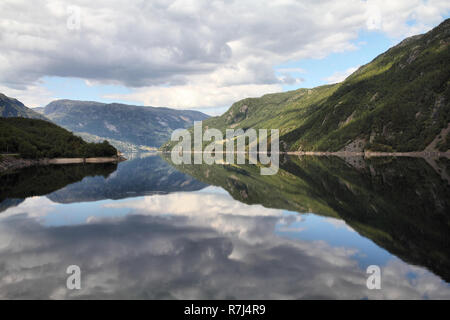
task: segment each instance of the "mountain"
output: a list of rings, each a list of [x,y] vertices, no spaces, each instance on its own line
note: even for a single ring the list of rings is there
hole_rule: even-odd
[[[167,108],[163,108],[136,106],[115,103],[107,104],[97,102],[66,100],[58,100],[52,102],[46,106],[42,112],[47,117],[55,123],[67,129],[77,133],[91,135],[93,139],[100,136],[100,139],[112,139],[112,144],[114,140],[136,146],[158,147],[168,139],[172,131],[179,128],[187,128],[193,125],[193,122],[197,120],[204,120],[209,117],[201,112],[182,110],[175,110]]]
[[[16,99],[8,97],[0,92],[0,117],[16,117],[31,118],[38,119],[47,120],[46,117],[39,113],[38,113],[27,107],[22,103]]]
[[[33,108],[33,111],[38,112],[36,113],[42,114],[44,113],[44,109],[46,108],[43,107],[37,107]]]
[[[80,137],[85,141],[95,143],[99,143],[106,140],[117,149],[124,153],[136,153],[143,152],[156,151],[157,148],[140,145],[136,145],[129,142],[122,141],[110,138],[102,137],[95,135],[83,132],[76,132],[74,134]]]
[[[358,151],[366,150],[381,151],[431,151],[435,150],[446,151],[450,149],[450,18],[427,33],[408,38],[377,57],[371,62],[361,67],[343,82],[319,87],[266,95],[259,98],[247,98],[233,104],[228,111],[221,116],[208,119],[203,123],[203,127],[216,128],[224,132],[226,128],[246,128],[280,129],[280,149],[287,151]],[[162,149],[170,149],[171,143],[167,143]]]

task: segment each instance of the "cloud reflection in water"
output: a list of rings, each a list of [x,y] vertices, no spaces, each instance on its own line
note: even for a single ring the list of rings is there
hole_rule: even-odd
[[[338,246],[326,241],[284,237],[276,229],[302,225],[303,216],[286,214],[281,210],[269,209],[259,205],[248,205],[235,201],[227,194],[211,187],[198,192],[184,192],[142,197],[115,202],[107,201],[79,204],[84,206],[89,205],[94,213],[101,207],[111,210],[121,209],[121,214],[113,216],[93,215],[76,224],[51,226],[41,223],[50,212],[57,212],[58,205],[42,197],[29,199],[17,207],[9,209],[0,215],[0,298],[47,298],[58,299],[71,298],[222,299],[227,298],[252,299],[348,298],[352,299],[375,298],[450,298],[450,287],[425,269],[411,266],[392,256],[382,268],[382,290],[368,290],[365,285],[367,276],[354,257],[361,250],[350,246]],[[82,272],[82,291],[70,291],[65,289],[66,267],[72,264],[80,265]],[[331,224],[326,218],[321,218],[324,224]],[[342,227],[342,232],[355,232]],[[301,228],[294,230],[290,232],[303,232]]]

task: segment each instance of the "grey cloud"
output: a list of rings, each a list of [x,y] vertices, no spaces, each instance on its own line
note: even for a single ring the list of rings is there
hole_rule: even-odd
[[[131,87],[146,87],[156,85],[181,85],[193,81],[192,77],[207,76],[226,68],[241,68],[246,65],[244,74],[237,77],[231,73],[228,78],[219,80],[218,85],[282,83],[274,75],[273,66],[290,60],[324,56],[331,52],[352,49],[351,40],[356,38],[359,30],[366,27],[371,10],[365,2],[356,3],[352,0],[343,3],[330,0],[320,1],[273,1],[263,4],[259,1],[114,1],[71,1],[69,6],[78,6],[81,10],[81,24],[79,30],[68,30],[67,25],[69,4],[61,1],[42,0],[30,2],[22,0],[3,0],[0,4],[0,84],[19,89],[32,85],[45,76],[76,77],[106,83],[122,84]],[[418,7],[406,0],[396,6],[384,6],[379,8],[387,32],[398,30],[406,31],[406,12],[414,13]],[[449,5],[439,2],[429,2],[423,5],[433,13],[417,23],[423,29],[440,19],[439,13],[449,9]],[[260,59],[253,64],[245,62],[256,57]],[[397,10],[402,7],[401,17]]]
[[[44,75],[82,78],[136,86],[166,83],[174,84],[183,83],[186,75],[209,72],[231,57],[231,50],[222,37],[213,35],[214,31],[202,25],[198,19],[180,19],[179,15],[171,14],[168,8],[156,3],[134,4],[129,2],[117,3],[116,7],[106,9],[101,3],[79,1],[81,12],[81,26],[79,30],[70,30],[65,26],[68,15],[65,11],[67,6],[61,3],[43,1],[32,3],[36,10],[27,10],[28,2],[14,5],[7,1],[0,4],[0,10],[4,23],[0,25],[2,35],[0,58],[9,64],[2,64],[2,82],[15,87],[35,81]]]
[[[184,84],[193,76],[209,74],[225,66],[236,66],[254,56],[261,59],[248,67],[249,76],[240,81],[244,83],[279,83],[272,70],[273,65],[290,59],[323,54],[347,45],[364,23],[364,8],[355,6],[350,8],[332,1],[312,2],[295,2],[289,5],[281,5],[275,2],[263,5],[258,1],[233,2],[211,1],[200,1],[185,3],[181,1],[159,2],[141,2],[119,1],[114,3],[102,1],[73,1],[69,4],[81,7],[81,24],[79,30],[68,30],[67,25],[67,4],[56,1],[35,1],[32,5],[27,1],[5,0],[0,3],[1,24],[0,29],[0,82],[9,86],[19,88],[33,83],[44,76],[77,77],[94,81],[122,84],[133,87]],[[328,12],[328,19],[317,19],[324,12]]]

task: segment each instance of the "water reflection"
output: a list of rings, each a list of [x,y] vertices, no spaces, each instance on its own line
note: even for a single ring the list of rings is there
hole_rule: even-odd
[[[67,185],[83,180],[83,178],[91,176],[98,176],[100,180],[104,180],[113,172],[117,169],[117,164],[113,163],[106,163],[102,164],[84,164],[54,165],[30,167],[19,170],[10,171],[0,174],[0,212],[19,204],[26,198],[32,196],[45,195],[62,188]]]
[[[86,201],[95,201],[105,199],[119,199],[157,193],[165,193],[179,191],[192,191],[201,189],[207,186],[207,184],[200,182],[188,175],[178,171],[170,165],[155,153],[149,153],[145,154],[133,154],[125,155],[129,160],[119,164],[119,169],[106,179],[99,177],[88,178],[78,183],[72,184],[62,189],[48,195],[47,197],[55,202],[66,203]]]
[[[424,159],[404,158],[343,159],[335,157],[289,157],[282,159],[279,173],[275,176],[262,176],[257,173],[257,166],[243,165],[238,167],[230,165],[201,166],[197,165],[186,165],[176,166],[179,170],[187,172],[201,181],[220,186],[228,191],[235,199],[249,204],[260,203],[267,207],[280,208],[298,212],[308,212],[341,219],[359,233],[409,263],[425,266],[446,280],[450,282],[450,214],[450,185],[444,174],[448,171],[448,159],[440,159],[431,166]]]
[[[126,198],[126,193],[116,192],[122,200],[106,200],[111,193],[99,192],[93,197],[78,192],[67,202],[60,197],[52,198],[58,191],[42,196],[28,198],[16,207],[11,207],[0,214],[0,298],[74,298],[219,299],[224,298],[263,299],[346,298],[353,299],[450,298],[450,286],[439,278],[446,276],[448,253],[444,248],[448,240],[448,185],[433,168],[420,162],[373,162],[360,169],[340,159],[293,158],[284,161],[278,175],[270,178],[252,174],[253,167],[206,166],[177,167],[190,175],[176,171],[179,179],[183,176],[190,182],[170,190],[153,186],[149,195]],[[70,291],[65,288],[66,266],[78,264],[82,271],[82,290]],[[382,266],[382,290],[366,289],[366,268],[370,263]],[[77,184],[95,185],[91,176],[82,181],[65,187],[60,194],[70,194],[70,190],[83,190]],[[122,163],[112,177],[94,179],[103,180],[103,187],[112,190],[107,181],[113,177],[128,177],[133,170],[122,173]],[[138,172],[141,165],[155,173],[163,162],[155,161],[153,169],[143,158],[133,164]],[[154,182],[162,187],[165,178],[161,175]],[[423,265],[436,273],[439,277],[422,267],[409,264]],[[176,172],[168,169],[167,179]],[[414,191],[416,197],[403,199]],[[150,189],[144,183],[143,194]],[[315,212],[306,215],[298,212]]]

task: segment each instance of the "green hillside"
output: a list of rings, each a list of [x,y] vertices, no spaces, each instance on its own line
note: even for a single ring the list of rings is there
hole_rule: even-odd
[[[381,151],[422,151],[433,142],[433,149],[444,151],[450,150],[450,62],[450,18],[426,34],[408,38],[360,68],[342,83],[267,95],[259,98],[248,98],[234,103],[228,111],[221,116],[208,119],[203,123],[203,127],[217,128],[223,131],[227,128],[260,128],[280,130],[280,149],[287,151],[337,151],[341,150],[356,151],[368,150]],[[162,146],[166,150],[171,148],[171,143]]]
[[[0,153],[17,153],[24,158],[45,158],[68,157],[90,157],[113,156],[117,155],[117,150],[106,141],[99,143],[88,143],[84,141],[70,132],[54,124],[44,120],[23,118],[0,118]]]

